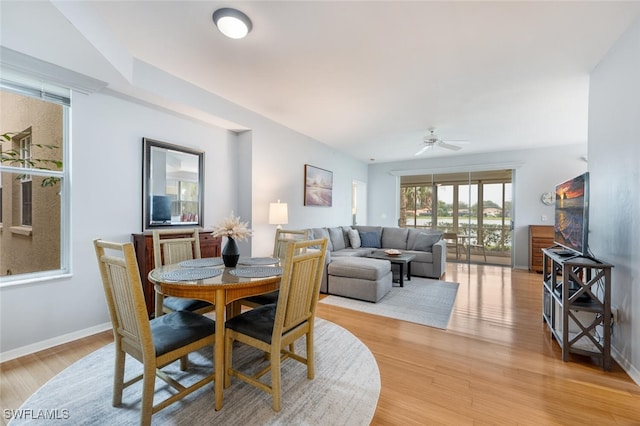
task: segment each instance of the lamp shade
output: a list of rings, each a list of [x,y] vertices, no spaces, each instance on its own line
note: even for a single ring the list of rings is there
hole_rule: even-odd
[[[269,216],[268,220],[269,224],[282,225],[288,223],[288,207],[287,203],[281,203],[278,199],[278,203],[270,203],[269,212]]]

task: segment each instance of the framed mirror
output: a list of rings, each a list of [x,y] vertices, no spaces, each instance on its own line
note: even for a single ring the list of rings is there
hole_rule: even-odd
[[[204,153],[199,151],[143,137],[143,231],[154,228],[181,226],[202,227],[203,223],[204,165]]]

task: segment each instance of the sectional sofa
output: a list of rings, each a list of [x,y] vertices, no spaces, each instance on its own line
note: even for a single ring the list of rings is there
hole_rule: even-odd
[[[309,229],[309,239],[328,238],[328,250],[326,258],[326,264],[350,257],[365,257],[374,251],[382,251],[388,249],[397,249],[417,255],[411,265],[411,275],[438,279],[444,274],[446,263],[446,244],[440,231],[409,228],[370,226],[337,226],[335,227],[315,228]],[[327,267],[323,276],[321,292],[345,295],[343,286],[348,285],[348,281],[342,280],[338,289],[333,284],[329,289],[327,285],[329,268]],[[371,296],[371,300],[383,297],[384,289],[378,291],[376,296]]]

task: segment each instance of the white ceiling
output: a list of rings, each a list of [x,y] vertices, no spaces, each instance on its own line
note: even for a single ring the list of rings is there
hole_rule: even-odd
[[[640,16],[640,2],[542,2],[310,1],[226,1],[91,1],[83,6],[94,8],[106,25],[98,30],[115,37],[126,53],[362,160],[381,162],[411,159],[431,126],[442,139],[464,139],[470,141],[457,153],[440,148],[427,151],[422,156],[452,155],[587,142],[588,75],[627,27]],[[254,29],[245,40],[234,40],[224,37],[214,26],[210,17],[215,9],[232,6],[251,17]]]

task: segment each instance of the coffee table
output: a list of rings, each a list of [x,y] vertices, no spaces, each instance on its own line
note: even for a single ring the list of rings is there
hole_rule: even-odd
[[[407,265],[407,273],[406,277],[407,281],[411,281],[411,261],[415,259],[416,255],[408,253],[402,253],[398,255],[389,255],[383,252],[373,252],[365,257],[386,260],[390,261],[393,264],[399,265],[399,281],[400,287],[404,287],[404,266]]]

